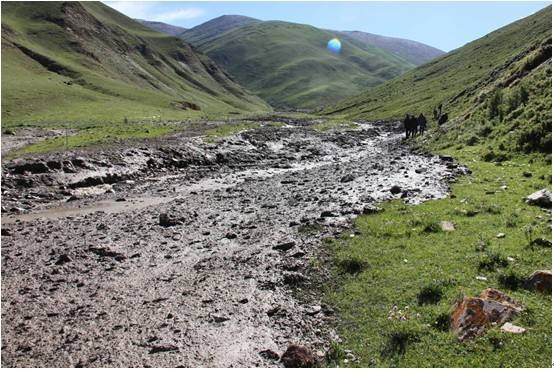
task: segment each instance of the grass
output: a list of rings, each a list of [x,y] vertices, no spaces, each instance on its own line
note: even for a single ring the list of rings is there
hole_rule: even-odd
[[[481,161],[477,147],[447,151],[468,165],[473,173],[452,186],[452,197],[412,206],[396,201],[383,204],[384,212],[357,218],[356,227],[360,234],[352,238],[346,235],[331,245],[334,256],[333,268],[338,284],[327,290],[327,300],[337,308],[340,318],[338,327],[344,342],[338,346],[343,350],[352,350],[361,358],[357,366],[444,367],[548,367],[551,359],[551,297],[521,289],[521,279],[537,269],[551,269],[551,249],[538,247],[529,248],[529,239],[541,237],[550,239],[550,213],[524,203],[521,198],[539,189],[551,187],[551,164],[542,158],[525,156],[498,165]],[[482,337],[470,342],[459,343],[449,331],[449,312],[454,301],[461,295],[477,295],[487,287],[499,288],[524,305],[527,311],[513,322],[528,329],[524,335],[501,334],[498,328],[491,329]],[[454,232],[444,232],[432,226],[442,220],[453,222],[457,226]],[[345,260],[355,260],[354,266],[363,265],[363,269],[354,267],[355,273],[344,273]],[[496,238],[499,232],[506,233],[506,238]],[[532,178],[525,177],[523,172],[532,172]],[[479,281],[476,276],[485,276],[487,281]],[[395,306],[401,313],[396,312],[388,319]],[[398,320],[402,315],[408,320]]]
[[[397,76],[414,66],[410,63],[393,54],[371,46],[359,47],[346,39],[342,39],[342,50],[340,54],[333,54],[326,49],[327,42],[338,34],[305,25],[276,21],[259,21],[248,23],[224,33],[219,37],[198,41],[197,46],[219,64],[223,66],[244,86],[274,106],[311,109],[335,102],[339,99],[357,94],[360,90],[369,88]]]

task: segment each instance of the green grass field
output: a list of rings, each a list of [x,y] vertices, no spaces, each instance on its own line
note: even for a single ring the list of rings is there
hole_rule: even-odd
[[[327,288],[327,299],[339,312],[339,332],[344,341],[333,350],[331,365],[371,367],[550,367],[552,335],[551,327],[552,297],[514,287],[509,280],[524,278],[535,270],[551,269],[551,248],[530,245],[530,240],[542,237],[550,240],[551,213],[524,203],[521,198],[539,189],[551,187],[551,165],[541,157],[522,157],[498,165],[481,161],[478,150],[469,149],[447,151],[471,168],[474,174],[462,178],[452,187],[452,197],[415,206],[406,205],[397,201],[384,204],[384,213],[359,217],[355,227],[360,233],[352,237],[348,234],[330,245],[334,256],[332,265],[337,284]],[[524,335],[501,333],[498,327],[490,329],[483,337],[461,344],[448,329],[451,308],[456,299],[463,295],[475,296],[488,287],[497,288],[507,293],[525,306],[525,310],[513,323],[529,329]],[[454,222],[456,230],[452,232],[441,231],[437,224],[441,221]],[[344,350],[352,350],[360,359],[358,363],[345,362]],[[362,267],[359,274],[352,274],[352,265]],[[497,233],[504,233],[506,238],[496,238]],[[389,319],[396,305],[399,311]],[[487,277],[486,281],[477,280],[476,276]],[[531,178],[524,177],[523,172],[531,173]],[[407,320],[398,320],[403,315]]]

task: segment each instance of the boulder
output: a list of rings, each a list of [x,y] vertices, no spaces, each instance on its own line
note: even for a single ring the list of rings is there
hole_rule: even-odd
[[[528,204],[533,205],[534,205],[546,208],[551,208],[552,204],[552,196],[551,192],[546,189],[542,189],[542,190],[535,192],[527,197],[525,200]]]
[[[552,275],[551,271],[547,270],[540,270],[534,272],[525,280],[523,285],[527,289],[532,290],[536,290],[542,293],[548,294],[552,294],[552,288],[551,281]]]
[[[289,346],[281,358],[281,361],[285,367],[290,368],[302,368],[313,367],[316,363],[315,359],[313,355],[310,350],[303,346],[295,345],[294,344]]]
[[[455,304],[451,318],[451,328],[460,341],[474,338],[483,334],[490,326],[502,324],[510,320],[522,311],[522,307],[507,295],[495,289],[488,288],[481,293],[478,297],[465,297]]]

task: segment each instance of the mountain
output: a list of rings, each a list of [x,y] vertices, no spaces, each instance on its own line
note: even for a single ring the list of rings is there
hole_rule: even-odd
[[[225,15],[213,19],[183,32],[179,36],[187,42],[192,44],[197,47],[201,48],[205,44],[213,41],[225,33],[249,24],[262,22],[256,19],[244,16],[236,15]]]
[[[180,36],[207,54],[217,63],[223,67],[243,85],[272,105],[280,108],[313,109],[358,93],[362,90],[372,87],[401,74],[414,66],[405,60],[382,49],[369,46],[360,47],[346,39],[342,39],[342,51],[338,54],[328,51],[326,47],[329,40],[335,38],[337,34],[306,25],[277,21],[260,21],[250,18],[231,16],[224,16],[190,29]]]
[[[358,31],[343,31],[339,33],[354,43],[358,43],[362,48],[368,46],[377,47],[397,55],[402,58],[415,65],[420,65],[446,53],[443,51],[419,42],[405,39],[384,36]]]
[[[430,117],[434,108],[441,104],[450,117],[449,122],[439,130],[440,141],[445,144],[460,143],[474,144],[485,141],[493,151],[500,152],[508,150],[547,152],[551,150],[551,98],[552,51],[551,47],[552,29],[552,7],[547,7],[537,13],[508,25],[412,70],[403,75],[356,96],[347,98],[325,109],[322,113],[354,119],[400,119],[407,113],[417,114],[421,111]]]
[[[140,19],[133,19],[136,21],[149,28],[153,30],[173,36],[177,36],[182,33],[188,29],[181,27],[172,25],[161,22],[144,20]]]
[[[167,119],[179,119],[206,114],[223,114],[234,112],[268,110],[267,104],[245,90],[205,55],[198,52],[181,40],[152,30],[99,2],[9,2],[2,5],[2,121],[9,124],[39,122],[94,121],[122,121],[124,117],[140,120],[160,115]]]

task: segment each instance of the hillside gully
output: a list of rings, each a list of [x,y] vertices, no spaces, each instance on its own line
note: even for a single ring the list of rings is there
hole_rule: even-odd
[[[183,131],[161,139],[6,161],[2,165],[2,366],[144,366],[163,367],[194,366],[283,366],[280,356],[292,343],[307,347],[317,360],[323,360],[331,342],[341,339],[333,329],[334,309],[321,301],[318,290],[332,271],[319,261],[325,254],[324,238],[353,233],[352,221],[358,214],[377,212],[376,203],[395,198],[411,204],[446,196],[450,182],[466,171],[446,157],[416,155],[403,143],[399,123],[357,123],[355,128],[320,132],[310,127],[315,122],[281,119],[282,127],[263,127],[213,141]]]

